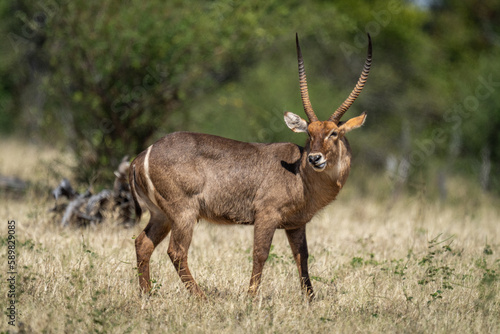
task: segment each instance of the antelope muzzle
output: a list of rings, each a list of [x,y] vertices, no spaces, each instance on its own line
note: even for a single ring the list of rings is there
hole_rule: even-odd
[[[308,155],[308,161],[311,166],[312,166],[314,170],[318,171],[322,171],[326,168],[327,162],[323,154],[321,153],[312,153]]]

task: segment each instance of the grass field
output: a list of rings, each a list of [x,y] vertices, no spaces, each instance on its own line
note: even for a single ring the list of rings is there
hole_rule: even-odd
[[[2,317],[0,331],[35,333],[295,333],[424,333],[500,333],[500,211],[498,199],[488,197],[455,179],[453,187],[454,205],[426,199],[422,192],[393,199],[374,186],[359,191],[355,182],[348,182],[338,200],[311,221],[308,227],[310,270],[317,296],[314,302],[307,304],[300,292],[298,275],[284,232],[277,231],[269,258],[264,269],[263,284],[256,300],[249,299],[246,294],[251,270],[252,227],[213,226],[201,221],[196,228],[190,252],[190,267],[197,281],[207,294],[208,301],[204,302],[189,296],[179,279],[166,253],[168,242],[162,243],[152,256],[153,296],[139,298],[133,237],[140,233],[147,220],[128,230],[110,221],[86,228],[62,228],[48,210],[54,203],[49,196],[37,196],[45,186],[55,186],[64,167],[55,167],[51,160],[60,157],[58,151],[21,144],[14,141],[3,141],[1,149],[0,174],[15,175],[31,180],[37,189],[20,198],[3,194],[0,203],[0,216],[3,221],[0,242],[2,261],[0,270]],[[9,326],[6,314],[7,296],[7,220],[16,220],[17,301],[16,327]]]

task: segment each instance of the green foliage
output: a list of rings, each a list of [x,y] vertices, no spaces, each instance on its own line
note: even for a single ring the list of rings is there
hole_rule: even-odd
[[[447,141],[451,152],[448,156],[453,159],[459,156],[459,162],[454,165],[458,170],[475,175],[481,182],[483,189],[499,189],[500,181],[498,177],[500,170],[500,136],[497,129],[500,124],[500,115],[498,111],[500,104],[498,90],[500,85],[498,58],[500,50],[497,40],[500,33],[500,3],[493,1],[484,1],[480,3],[473,1],[444,0],[435,3],[427,27],[429,33],[440,47],[440,57],[444,63],[443,68],[447,69],[449,100],[448,110],[444,110],[445,123],[455,139]]]
[[[7,134],[15,134],[16,126],[22,120],[26,130],[33,130],[32,126],[36,124],[38,118],[32,107],[33,102],[40,95],[35,93],[29,94],[25,91],[33,87],[33,83],[37,81],[40,67],[43,62],[42,58],[37,57],[37,53],[43,41],[43,37],[37,29],[38,25],[36,20],[30,20],[34,14],[35,10],[21,1],[13,2],[5,1],[0,4],[0,30],[2,34],[0,41],[0,84],[0,133]]]
[[[357,158],[372,170],[387,170],[391,181],[417,188],[423,179],[434,179],[443,171],[471,174],[484,190],[500,189],[500,136],[496,130],[500,124],[499,64],[500,4],[494,1],[453,0],[431,1],[427,7],[399,0],[383,1],[297,1],[193,1],[188,5],[180,1],[130,1],[125,5],[117,0],[93,1],[19,1],[0,4],[0,28],[4,33],[0,45],[5,52],[0,53],[0,133],[15,132],[70,146],[78,158],[77,177],[88,182],[101,182],[111,177],[113,168],[125,154],[134,156],[165,133],[180,130],[207,132],[248,141],[292,141],[303,144],[304,136],[291,134],[282,123],[283,110],[301,113],[293,35],[298,32],[302,41],[312,103],[320,118],[327,118],[348,95],[359,75],[366,51],[366,33],[370,33],[374,43],[374,64],[367,86],[345,118],[368,110],[368,120],[362,130],[352,135],[351,144]]]
[[[274,245],[271,245],[270,251],[267,259],[265,260],[269,263],[273,264],[282,263],[286,263],[287,261],[283,255],[280,255],[275,252]]]
[[[146,4],[134,0],[125,7],[122,2],[110,0],[98,3],[78,1],[61,5],[60,12],[48,26],[46,48],[53,74],[48,78],[47,89],[54,105],[54,119],[69,127],[70,143],[81,161],[80,176],[88,180],[93,178],[100,167],[111,172],[109,165],[116,165],[123,155],[137,153],[159,136],[158,130],[171,131],[188,121],[183,106],[201,94],[212,90],[223,82],[237,78],[241,69],[254,63],[256,57],[273,39],[275,35],[270,20],[261,20],[268,15],[280,15],[274,12],[273,4],[251,3],[236,5],[231,1],[211,2],[198,2],[185,6],[180,2],[151,1]],[[175,110],[177,118],[172,116]]]
[[[436,257],[442,254],[451,253],[453,252],[450,246],[452,241],[438,248],[438,246],[453,238],[452,237],[439,241],[441,234],[429,241],[428,252],[417,264],[425,269],[423,277],[418,280],[418,284],[424,286],[433,283],[438,286],[435,292],[430,294],[431,299],[427,300],[427,306],[439,299],[443,299],[443,295],[444,291],[454,289],[452,281],[455,276],[455,268],[451,267],[442,260],[438,262]]]
[[[370,258],[367,260],[366,260],[361,257],[353,257],[350,263],[350,265],[354,268],[361,267],[367,265],[371,265],[375,266],[380,264],[379,262],[375,260],[375,254],[371,253],[369,254]]]
[[[485,258],[476,260],[475,266],[482,271],[482,278],[478,284],[479,296],[476,305],[480,309],[485,313],[489,313],[490,311],[491,305],[495,303],[495,298],[498,293],[497,285],[498,287],[500,280],[500,276],[498,272],[500,271],[500,259],[495,260],[496,269],[489,267],[487,262]]]

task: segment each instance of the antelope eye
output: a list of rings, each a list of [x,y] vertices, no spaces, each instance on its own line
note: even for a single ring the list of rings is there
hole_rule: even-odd
[[[337,131],[333,131],[330,135],[330,137],[335,137],[339,134],[338,133]]]

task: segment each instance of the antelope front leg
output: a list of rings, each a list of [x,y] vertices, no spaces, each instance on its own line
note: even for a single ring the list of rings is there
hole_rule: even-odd
[[[273,236],[276,228],[267,228],[259,227],[256,223],[254,230],[254,236],[253,259],[253,267],[249,290],[248,291],[249,295],[253,297],[256,295],[261,281],[261,277],[264,264],[268,257],[272,241]]]
[[[298,229],[292,230],[286,230],[286,234],[293,253],[293,255],[297,265],[302,288],[305,292],[310,302],[313,298],[314,294],[308,272],[308,251],[305,226],[302,227]]]

